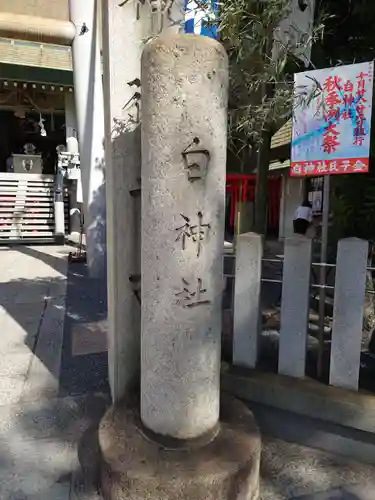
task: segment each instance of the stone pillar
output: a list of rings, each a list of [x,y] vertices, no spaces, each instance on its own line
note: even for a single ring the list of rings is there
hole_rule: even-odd
[[[357,238],[348,238],[339,241],[336,268],[335,289],[333,319],[331,352],[330,373],[330,385],[354,390],[358,390],[361,345],[366,281],[368,250],[368,242]]]
[[[255,368],[258,357],[258,348],[260,328],[260,307],[261,279],[263,248],[262,236],[254,233],[246,233],[238,236],[236,246],[236,271],[235,278],[234,311],[233,350],[233,365],[251,368]]]
[[[141,372],[141,417],[144,425],[156,433],[182,439],[196,438],[213,429],[218,422],[219,412],[220,349],[221,337],[221,307],[223,284],[223,249],[224,241],[228,70],[226,53],[220,44],[206,37],[191,35],[169,35],[155,39],[145,47],[142,57],[142,283]]]
[[[301,378],[305,376],[305,367],[307,343],[310,277],[311,271],[312,240],[304,236],[296,236],[292,238],[287,238],[285,242],[283,274],[281,314],[281,326],[279,348],[279,359],[278,370],[280,374]]]
[[[76,35],[73,42],[73,68],[74,84],[81,166],[86,243],[87,263],[91,276],[103,276],[106,268],[106,222],[105,189],[104,154],[104,117],[102,79],[98,37],[97,0],[69,0],[70,14],[71,21],[76,25]]]
[[[103,77],[105,101],[105,138],[106,160],[108,269],[109,378],[113,400],[118,400],[127,390],[139,374],[140,330],[140,310],[139,297],[140,275],[140,247],[141,159],[139,97],[141,90],[139,84],[141,55],[143,47],[143,41],[149,34],[149,21],[148,6],[143,6],[136,2],[129,2],[120,7],[118,0],[102,0],[103,26]]]

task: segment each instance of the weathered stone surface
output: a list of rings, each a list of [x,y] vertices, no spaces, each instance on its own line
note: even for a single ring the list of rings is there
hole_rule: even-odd
[[[143,423],[157,433],[184,439],[194,438],[212,429],[218,421],[219,409],[219,393],[221,308],[223,284],[223,258],[225,194],[228,66],[226,52],[219,43],[207,37],[191,35],[163,35],[146,45],[142,57],[141,75],[142,89],[142,287],[141,368],[141,412]],[[192,150],[204,150],[208,153],[188,154],[186,164],[182,153]],[[202,168],[195,169],[190,166],[199,155]],[[210,155],[207,169],[203,164]]]
[[[109,409],[102,421],[99,430],[99,443],[102,455],[101,479],[102,491],[105,500],[243,500],[257,500],[259,492],[259,469],[261,445],[259,432],[251,413],[242,403],[229,397],[222,397],[220,427],[218,435],[208,445],[188,448],[167,449],[145,437],[141,425],[137,406],[123,401]]]
[[[285,240],[285,252],[283,272],[281,316],[281,325],[279,351],[279,363],[278,365],[279,373],[295,377],[304,377],[305,371],[309,306],[309,293],[311,265],[312,240],[304,236],[295,236]]]
[[[233,358],[233,364],[237,366],[242,366],[252,368],[256,367],[258,356],[258,350],[260,327],[260,305],[261,283],[263,248],[263,243],[261,235],[254,233],[246,233],[238,236],[236,247],[236,272],[234,302]]]
[[[118,400],[129,388],[139,374],[140,358],[140,306],[135,295],[133,283],[128,278],[140,274],[140,182],[141,156],[139,109],[139,100],[132,97],[141,90],[133,82],[140,79],[140,63],[143,41],[150,36],[148,16],[149,6],[128,2],[122,5],[116,0],[102,0],[103,22],[103,69],[105,121],[105,138],[107,205],[108,279],[108,355],[110,384],[113,399]]]
[[[330,370],[330,384],[339,387],[358,390],[363,319],[368,253],[368,242],[357,238],[348,238],[339,241],[336,268],[336,280],[334,304]]]

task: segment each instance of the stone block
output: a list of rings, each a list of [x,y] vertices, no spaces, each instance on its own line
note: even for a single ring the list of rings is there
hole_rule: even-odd
[[[259,471],[261,444],[259,432],[251,413],[242,403],[224,395],[221,403],[220,432],[208,443],[200,444],[196,442],[182,441],[175,448],[171,443],[166,446],[149,438],[142,426],[137,404],[124,401],[110,408],[102,420],[99,429],[99,443],[102,460],[101,467],[101,484],[104,500],[259,500]]]

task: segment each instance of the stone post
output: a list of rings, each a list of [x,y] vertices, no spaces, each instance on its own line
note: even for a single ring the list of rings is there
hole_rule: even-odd
[[[108,278],[109,375],[112,396],[115,401],[124,394],[139,374],[140,330],[140,309],[139,298],[140,276],[140,191],[141,187],[140,124],[140,62],[143,45],[143,39],[147,37],[149,22],[147,10],[136,2],[129,2],[120,7],[118,0],[102,0],[103,28],[103,76],[105,103],[105,134],[107,205]]]
[[[311,267],[312,239],[303,236],[297,236],[285,239],[282,293],[281,316],[281,324],[279,350],[279,360],[278,371],[281,374],[302,378],[305,374],[305,367],[307,343],[308,320],[309,306],[309,294]]]
[[[368,250],[368,242],[357,238],[348,238],[339,241],[336,268],[335,289],[332,334],[330,373],[330,385],[354,390],[358,390],[361,345],[366,281]]]
[[[233,358],[233,365],[251,368],[255,368],[258,357],[258,348],[260,328],[260,320],[261,274],[262,268],[263,246],[262,236],[254,233],[246,233],[238,236],[236,246],[236,268],[234,302]]]
[[[150,6],[139,2],[130,1],[121,5],[118,0],[102,0],[103,32],[103,76],[105,103],[105,129],[107,208],[108,277],[109,375],[112,396],[115,401],[123,395],[139,373],[140,331],[140,282],[141,170],[140,114],[140,99],[142,91],[140,87],[141,55],[145,41],[149,38],[151,29]],[[173,11],[173,19],[178,19],[178,12]],[[166,18],[163,26],[169,26]]]
[[[141,415],[143,423],[154,432],[182,439],[195,438],[212,429],[218,423],[219,411],[220,340],[221,332],[221,303],[223,284],[223,259],[227,124],[226,119],[228,76],[227,57],[224,50],[217,42],[205,37],[176,35],[157,39],[145,46],[142,59],[142,287],[141,366]]]
[[[76,28],[76,35],[72,44],[73,58],[73,69],[75,99],[77,115],[78,135],[80,151],[86,244],[87,263],[90,275],[94,277],[104,276],[106,266],[106,214],[104,160],[104,117],[102,79],[98,35],[97,0],[69,0],[70,17]]]

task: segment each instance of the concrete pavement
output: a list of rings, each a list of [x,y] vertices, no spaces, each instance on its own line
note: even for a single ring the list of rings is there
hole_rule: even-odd
[[[100,498],[92,484],[80,472],[79,459],[83,465],[89,479],[95,471],[95,427],[108,403],[108,387],[106,357],[106,295],[104,282],[89,280],[84,266],[75,264],[68,267],[67,258],[70,247],[19,246],[11,248],[0,247],[0,500],[96,500]],[[375,468],[312,449],[270,438],[263,437],[261,500],[369,500],[375,498]]]
[[[89,427],[99,420],[105,409],[107,402],[106,394],[88,391],[70,395],[69,384],[61,391],[61,380],[64,369],[63,339],[73,336],[74,350],[70,349],[65,356],[68,365],[77,350],[84,359],[86,351],[92,349],[92,345],[85,346],[82,340],[82,318],[73,316],[70,325],[73,331],[66,333],[68,306],[67,293],[70,281],[79,278],[80,272],[68,273],[67,254],[71,250],[67,247],[34,247],[19,246],[11,248],[0,247],[0,496],[1,500],[44,499],[66,500],[73,499],[82,486],[80,482],[78,457],[80,440]],[[94,498],[95,492],[91,489],[89,498]]]

